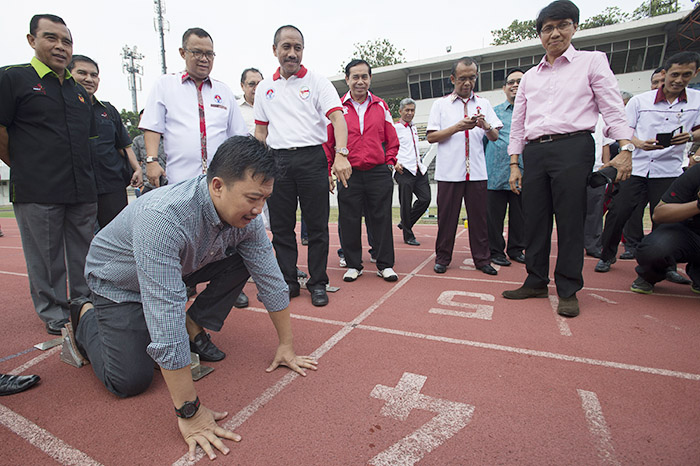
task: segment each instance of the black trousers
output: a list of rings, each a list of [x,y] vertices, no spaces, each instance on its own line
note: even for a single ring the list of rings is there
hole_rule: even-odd
[[[407,241],[415,238],[412,228],[421,217],[430,205],[431,198],[431,194],[428,176],[427,173],[422,175],[418,169],[415,176],[404,168],[403,173],[395,172],[394,177],[398,185],[398,191],[400,206],[400,215],[404,241]],[[413,196],[415,193],[416,199],[413,203]]]
[[[681,223],[661,224],[656,229],[646,236],[638,246],[635,257],[638,263],[636,270],[639,276],[653,284],[665,279],[667,270],[679,263],[687,263],[686,272],[696,286],[700,286],[700,235]]]
[[[646,204],[640,202],[633,211],[630,217],[625,224],[622,231],[625,241],[624,245],[626,250],[634,254],[637,247],[644,237],[643,220]]]
[[[606,186],[604,185],[596,188],[587,187],[587,213],[585,222],[584,237],[584,247],[586,251],[595,252],[600,252],[602,247],[603,214],[605,190]]]
[[[616,256],[623,229],[626,223],[640,203],[645,206],[648,202],[651,208],[650,212],[652,216],[654,209],[663,195],[675,178],[650,178],[632,175],[629,179],[619,184],[619,190],[609,205],[602,237],[602,260],[610,260]]]
[[[490,252],[492,258],[497,257],[505,258],[506,251],[509,257],[515,257],[523,253],[525,246],[525,232],[524,219],[522,209],[521,197],[509,190],[488,190],[487,198],[488,206],[488,232]],[[508,209],[508,236],[507,245],[503,235],[504,221],[507,207]]]
[[[141,302],[117,303],[93,293],[92,298],[94,309],[86,312],[80,320],[75,333],[77,345],[86,353],[95,374],[110,392],[120,397],[132,396],[144,392],[150,385],[153,377],[154,363],[146,350],[151,341]],[[217,331],[221,329],[225,320],[249,277],[249,273],[238,253],[227,258],[207,265],[201,269],[183,278],[184,283],[189,286],[209,281],[206,289],[199,294],[187,312],[193,321],[206,328]]]
[[[583,134],[551,142],[527,144],[523,150],[524,172],[522,192],[523,212],[525,219],[526,243],[526,267],[528,274],[524,286],[540,289],[549,283],[549,259],[551,248],[551,238],[554,217],[557,225],[558,252],[554,275],[558,296],[566,298],[572,296],[583,287],[582,271],[584,259],[584,228],[587,204],[587,181],[594,162],[594,141],[590,135]]]
[[[339,229],[342,237],[342,247],[348,268],[362,269],[362,253],[361,226],[364,206],[364,213],[366,220],[366,226],[372,237],[372,247],[375,251],[378,270],[394,266],[394,248],[391,228],[392,224],[392,206],[393,182],[391,176],[391,169],[386,165],[379,165],[365,171],[353,170],[346,189],[342,184],[338,184]]]
[[[281,271],[291,291],[299,289],[296,272],[298,255],[296,235],[294,230],[296,223],[297,198],[307,227],[308,235],[308,265],[310,278],[306,285],[310,291],[314,289],[324,289],[329,280],[326,272],[329,242],[328,220],[329,216],[329,193],[328,162],[321,146],[311,146],[294,150],[281,150],[277,151],[285,167],[285,174],[275,180],[274,193],[267,202],[270,216],[270,225],[273,235],[273,244]]]
[[[468,217],[468,229],[470,249],[475,266],[479,268],[490,264],[490,255],[488,237],[487,214],[487,181],[474,181],[450,182],[438,181],[437,203],[438,207],[438,231],[436,239],[436,256],[435,263],[447,266],[451,263],[462,201],[463,199]]]
[[[120,191],[98,195],[97,213],[98,227],[103,228],[121,212],[127,205],[127,197],[126,190],[125,188]]]

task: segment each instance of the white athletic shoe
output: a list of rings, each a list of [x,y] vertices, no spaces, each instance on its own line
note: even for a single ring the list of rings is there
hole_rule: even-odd
[[[350,282],[355,281],[361,274],[362,276],[362,270],[358,270],[354,268],[349,268],[346,272],[343,277],[344,282]]]
[[[340,257],[339,260],[339,266],[343,268],[347,267],[347,265],[346,261],[344,257]]]
[[[377,271],[377,275],[383,278],[384,280],[389,282],[393,282],[398,280],[398,276],[395,272],[395,271],[390,267]]]

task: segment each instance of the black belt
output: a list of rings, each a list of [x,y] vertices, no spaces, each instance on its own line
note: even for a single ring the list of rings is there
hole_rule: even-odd
[[[275,150],[282,151],[294,151],[312,149],[318,147],[320,147],[320,145],[315,145],[311,146],[293,147],[277,149]]]
[[[587,134],[591,135],[591,131],[585,130],[569,133],[559,134],[545,135],[534,139],[528,140],[528,143],[545,143],[568,138],[579,135]]]

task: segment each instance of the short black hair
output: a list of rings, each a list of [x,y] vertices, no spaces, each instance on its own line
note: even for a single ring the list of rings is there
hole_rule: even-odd
[[[355,66],[361,65],[363,64],[367,66],[369,71],[369,75],[371,78],[372,73],[372,69],[370,64],[365,60],[361,59],[353,59],[346,65],[345,70],[345,77],[349,77],[350,73],[350,69]]]
[[[185,49],[187,41],[191,35],[195,35],[201,38],[209,38],[212,42],[213,46],[213,39],[208,32],[207,33],[204,29],[197,27],[187,29],[183,35],[182,40],[182,48]]]
[[[273,45],[277,45],[278,41],[280,40],[280,36],[283,30],[289,28],[296,30],[300,35],[302,40],[302,45],[304,45],[304,38],[303,34],[296,26],[290,25],[284,25],[280,27],[279,27],[275,33],[273,39]]]
[[[579,8],[574,3],[569,0],[556,0],[545,7],[539,12],[536,21],[536,31],[538,36],[540,35],[543,25],[546,20],[560,20],[571,19],[576,26],[579,22]]]
[[[663,66],[657,68],[653,71],[652,76],[653,78],[653,75],[659,73],[666,70],[665,69]]]
[[[477,67],[477,72],[478,70],[478,65],[476,62],[476,60],[471,57],[466,56],[461,58],[454,63],[453,64],[451,70],[451,76],[455,76],[456,70],[459,64],[462,64],[466,66],[471,66],[469,65],[475,64]]]
[[[697,52],[687,51],[683,51],[675,54],[668,58],[664,63],[664,68],[667,72],[673,64],[687,64],[691,63],[695,64],[696,69],[700,68],[700,56]]]
[[[36,32],[38,28],[38,24],[41,19],[46,19],[50,21],[55,23],[62,24],[66,27],[66,24],[62,18],[56,15],[50,14],[37,14],[32,17],[30,21],[30,33],[32,36],[36,36]]]
[[[248,72],[252,72],[260,74],[262,79],[264,79],[263,75],[262,74],[258,69],[251,67],[252,68],[247,68],[242,72],[241,79],[241,83],[244,83]]]
[[[72,60],[68,66],[68,71],[72,71],[75,66],[76,62],[85,62],[94,65],[99,75],[99,67],[97,62],[90,58],[84,55],[81,55],[77,54],[79,55],[74,55],[72,56]]]
[[[506,82],[507,80],[507,78],[512,74],[516,72],[524,73],[526,72],[519,68],[512,68],[506,72],[505,79]]]
[[[233,136],[220,145],[211,161],[207,173],[207,182],[211,183],[214,177],[219,177],[228,185],[237,181],[244,180],[249,174],[254,178],[261,176],[264,182],[277,178],[282,175],[282,168],[279,160],[279,156],[264,143],[251,136]]]

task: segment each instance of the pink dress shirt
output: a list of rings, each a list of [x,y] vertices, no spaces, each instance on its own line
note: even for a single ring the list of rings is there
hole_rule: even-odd
[[[563,134],[586,130],[594,132],[599,114],[603,116],[606,126],[605,136],[615,139],[631,139],[633,131],[628,124],[617,81],[610,68],[605,54],[601,52],[577,51],[571,44],[566,52],[555,60],[554,64],[549,64],[545,56],[537,66],[531,69],[523,76],[515,100],[508,151],[510,155],[521,154],[524,146],[528,141],[546,135]]]

